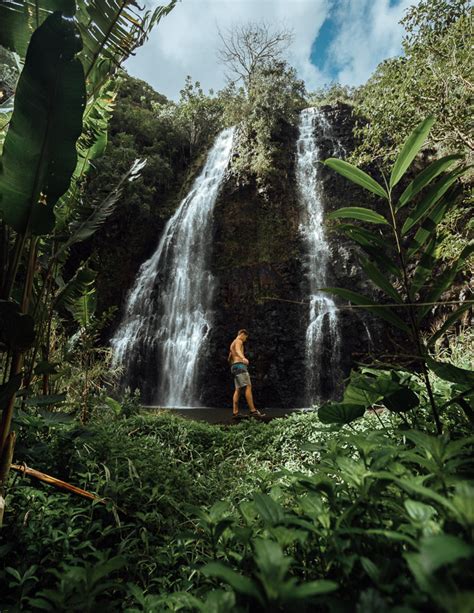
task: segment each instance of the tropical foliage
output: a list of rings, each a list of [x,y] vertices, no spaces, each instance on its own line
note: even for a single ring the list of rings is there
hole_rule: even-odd
[[[471,9],[467,1],[422,0],[406,14],[405,56],[382,64],[367,85],[357,91],[335,85],[306,96],[303,84],[279,55],[291,36],[283,30],[257,62],[241,65],[243,88],[233,83],[214,96],[188,77],[176,104],[117,69],[176,2],[148,12],[131,0],[19,1],[0,4],[0,49],[8,60],[2,87],[15,107],[0,111],[2,154],[0,166],[0,410],[0,609],[8,611],[202,611],[220,613],[291,611],[439,611],[469,613],[473,610],[474,507],[472,331],[465,326],[456,337],[452,330],[471,310],[473,296],[466,290],[456,306],[441,304],[443,317],[432,318],[432,306],[447,302],[452,284],[465,282],[472,259],[473,243],[448,240],[466,217],[462,205],[472,149],[466,105],[472,86],[468,53]],[[330,214],[330,223],[350,240],[373,291],[370,297],[345,288],[321,288],[385,321],[400,351],[390,363],[377,361],[354,368],[340,401],[266,424],[247,421],[231,428],[191,422],[165,413],[144,414],[136,393],[112,398],[116,374],[102,336],[137,267],[199,165],[215,133],[224,125],[239,123],[239,138],[231,166],[237,182],[253,183],[268,201],[281,178],[279,162],[289,152],[281,143],[294,143],[297,113],[304,105],[348,102],[361,117],[358,133],[364,140],[354,157],[371,164],[363,169],[343,160],[328,159],[325,165],[368,192],[367,208],[355,203]],[[86,490],[87,500],[29,480],[28,465]],[[248,42],[234,38],[228,51]]]
[[[360,263],[368,277],[383,293],[392,306],[377,304],[368,297],[343,288],[329,288],[323,289],[361,306],[387,322],[409,338],[408,356],[422,373],[438,435],[443,431],[438,409],[434,398],[428,373],[428,368],[443,379],[464,385],[463,389],[457,390],[459,397],[472,396],[473,374],[434,360],[430,353],[435,343],[451,325],[469,309],[473,302],[469,297],[449,315],[443,325],[425,340],[421,332],[424,321],[474,253],[474,243],[467,244],[453,263],[440,269],[438,226],[447,212],[456,203],[455,184],[466,171],[458,154],[438,158],[410,181],[398,198],[394,198],[395,189],[423,145],[434,123],[433,117],[422,121],[407,139],[395,161],[384,187],[362,170],[342,160],[328,159],[325,164],[386,202],[386,214],[362,207],[344,207],[329,215],[329,219],[358,220],[368,223],[376,228],[387,228],[388,235],[349,223],[342,224],[339,229],[357,243],[368,257],[360,256]],[[344,421],[361,416],[366,408],[381,400],[389,410],[401,413],[414,409],[420,403],[417,395],[407,386],[402,384],[400,375],[394,371],[374,377],[356,377],[345,391],[343,404],[320,409],[327,422],[331,411],[336,411],[337,415],[346,408],[349,412],[342,417]]]
[[[361,118],[358,133],[360,144],[352,159],[359,163],[377,159],[382,163],[388,159],[392,160],[397,149],[417,123],[430,114],[436,116],[437,120],[429,136],[428,144],[444,153],[465,152],[471,155],[474,149],[470,112],[470,103],[474,86],[472,68],[473,6],[468,0],[423,0],[409,8],[402,22],[406,33],[403,45],[404,55],[384,61],[377,69],[374,74],[355,96],[356,108]]]
[[[81,192],[83,179],[92,161],[104,152],[113,95],[110,79],[120,63],[139,45],[143,43],[151,27],[172,8],[174,3],[143,14],[134,2],[109,2],[99,7],[93,1],[79,4],[76,14],[75,3],[25,2],[1,4],[0,45],[19,55],[24,65],[16,87],[14,109],[10,120],[3,125],[5,135],[0,170],[1,262],[0,326],[3,380],[1,398],[2,418],[0,426],[0,484],[3,493],[15,440],[10,428],[16,394],[20,387],[24,405],[33,377],[43,377],[43,394],[48,395],[47,378],[55,368],[49,362],[53,312],[61,305],[68,307],[82,328],[87,325],[94,307],[93,293],[88,286],[92,278],[90,271],[78,271],[67,284],[62,277],[62,268],[72,245],[90,236],[107,217],[120,194],[123,181],[134,179],[141,165],[133,164],[119,183],[93,211],[81,209]]]
[[[372,415],[353,425],[355,433],[325,429],[313,412],[266,424],[246,423],[227,429],[161,414],[126,418],[104,405],[100,421],[84,429],[29,414],[19,416],[15,426],[21,432],[18,450],[27,462],[105,497],[105,504],[68,497],[29,481],[27,477],[16,480],[11,492],[11,509],[0,547],[2,584],[8,586],[3,606],[18,604],[23,609],[84,611],[101,607],[131,611],[248,611],[295,610],[388,611],[400,606],[408,610],[469,611],[472,606],[472,487],[465,480],[472,475],[473,437],[461,438],[462,430],[454,428],[452,436],[436,437],[413,430],[395,432],[396,421],[387,413],[381,415],[383,428]],[[452,411],[449,426],[455,425],[456,415]]]

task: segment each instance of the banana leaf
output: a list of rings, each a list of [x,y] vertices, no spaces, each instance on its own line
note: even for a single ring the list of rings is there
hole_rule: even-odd
[[[96,308],[96,293],[94,289],[82,293],[84,294],[73,302],[65,304],[73,316],[75,320],[82,328],[86,328],[90,324],[92,316],[94,315]]]
[[[29,42],[33,33],[45,20],[49,15],[56,11],[60,11],[66,16],[71,17],[75,12],[75,0],[15,0],[13,1],[5,1],[0,4],[0,45],[18,54],[22,60],[25,58]]]
[[[176,6],[177,0],[170,0],[168,4],[159,6],[153,10],[143,11],[135,0],[89,0],[78,4],[77,19],[84,44],[84,49],[80,56],[84,66],[87,82],[88,95],[94,97],[103,84],[132,53],[145,42],[152,28]]]
[[[77,29],[71,21],[62,17],[61,13],[54,13],[48,17],[32,36],[16,92],[14,111],[4,145],[0,173],[0,213],[5,221],[19,233],[30,232],[35,235],[50,234],[55,222],[53,208],[57,201],[68,188],[77,161],[76,142],[82,130],[82,115],[85,103],[85,86],[82,65],[75,55],[81,50],[81,42]]]

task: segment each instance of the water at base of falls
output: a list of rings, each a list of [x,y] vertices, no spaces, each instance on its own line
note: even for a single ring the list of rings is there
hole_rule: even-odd
[[[300,115],[299,132],[296,157],[296,173],[298,192],[302,210],[301,232],[307,247],[307,260],[309,295],[309,309],[305,343],[306,385],[306,397],[310,405],[333,396],[337,392],[340,376],[341,342],[338,309],[331,296],[317,290],[327,285],[327,276],[330,254],[329,245],[325,236],[323,222],[324,210],[320,183],[318,179],[318,164],[320,157],[316,131],[335,142],[335,149],[339,149],[335,140],[331,135],[331,126],[319,109],[311,108],[302,111]]]
[[[124,368],[124,386],[143,388],[146,401],[165,407],[190,407],[199,403],[196,388],[200,357],[205,353],[207,337],[212,325],[212,303],[214,294],[215,280],[208,267],[211,245],[213,209],[228,166],[232,150],[234,129],[230,127],[220,133],[208,155],[204,168],[195,181],[190,191],[166,226],[154,255],[141,266],[134,285],[128,297],[124,318],[111,341],[115,362]]]

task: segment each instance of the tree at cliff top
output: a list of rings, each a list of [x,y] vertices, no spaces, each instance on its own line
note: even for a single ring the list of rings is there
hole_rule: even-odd
[[[228,70],[227,77],[230,83],[243,82],[246,90],[248,91],[255,75],[263,68],[268,67],[281,60],[283,53],[293,41],[293,33],[287,29],[274,30],[265,22],[250,22],[235,26],[223,33],[219,30],[219,35],[222,45],[218,51],[218,57]]]
[[[430,113],[438,118],[431,134],[429,144],[444,152],[464,151],[470,156],[474,150],[474,142],[470,125],[470,103],[474,88],[471,47],[473,32],[473,9],[470,0],[421,0],[418,5],[411,7],[401,22],[407,31],[403,44],[404,56],[384,61],[362,89],[356,101],[356,110],[369,123],[359,124],[357,132],[362,142],[353,156],[353,161],[362,162],[377,159],[386,161],[394,156],[396,150],[417,123]]]
[[[279,150],[278,142],[285,125],[294,125],[297,114],[304,104],[304,83],[296,77],[296,71],[282,60],[255,71],[247,95],[241,92],[234,96],[227,110],[240,125],[239,136],[236,149],[238,155],[233,159],[232,170],[243,183],[251,177],[255,178],[259,187],[264,191],[274,173],[278,172],[276,160]]]

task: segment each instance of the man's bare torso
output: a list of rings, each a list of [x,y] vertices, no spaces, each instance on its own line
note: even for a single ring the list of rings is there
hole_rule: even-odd
[[[238,337],[231,343],[228,360],[231,365],[238,362],[243,363],[248,363],[244,355],[243,345],[243,341]]]

